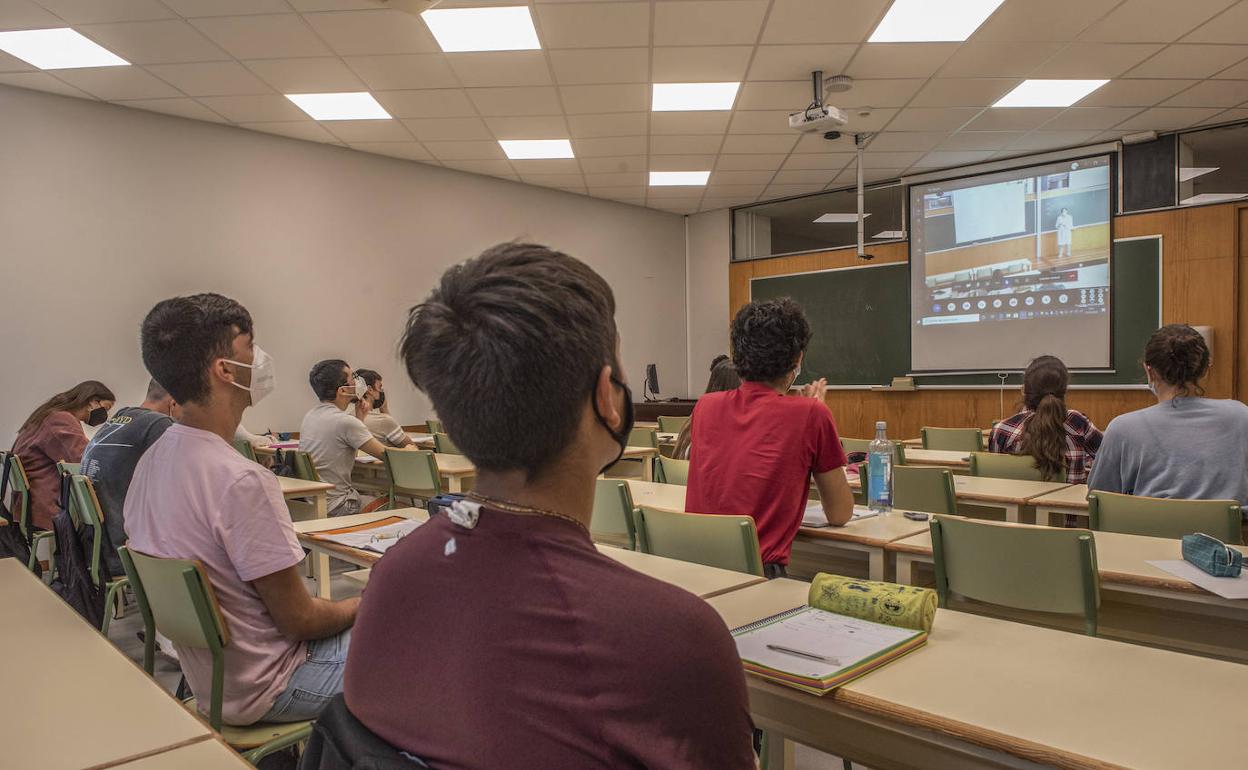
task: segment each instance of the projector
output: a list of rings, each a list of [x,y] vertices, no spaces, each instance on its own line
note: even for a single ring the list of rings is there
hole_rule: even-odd
[[[803,111],[792,113],[788,116],[789,128],[805,133],[825,132],[837,130],[847,124],[847,116],[845,112],[837,107],[824,105],[825,106],[813,106]]]

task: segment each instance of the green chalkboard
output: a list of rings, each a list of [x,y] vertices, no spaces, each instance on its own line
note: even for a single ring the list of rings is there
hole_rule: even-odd
[[[861,386],[888,384],[893,377],[909,374],[910,350],[908,265],[895,263],[753,279],[750,286],[752,300],[790,296],[804,306],[814,334],[803,369],[802,381],[826,376],[830,385]],[[1145,342],[1161,321],[1161,242],[1160,237],[1115,241],[1112,256],[1113,373],[1074,373],[1073,385],[1118,385],[1141,384],[1146,381],[1140,360]],[[923,376],[916,379],[919,385],[999,385],[1001,381],[994,373],[987,374]],[[1011,374],[1006,384],[1021,385],[1021,374]]]

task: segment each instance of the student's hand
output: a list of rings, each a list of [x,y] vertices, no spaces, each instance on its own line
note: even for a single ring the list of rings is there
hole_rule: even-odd
[[[821,378],[802,387],[801,392],[804,397],[814,398],[822,402],[826,399],[827,383],[826,378]]]
[[[355,404],[355,414],[359,420],[363,421],[370,411],[372,401],[366,393],[364,398],[358,400]]]

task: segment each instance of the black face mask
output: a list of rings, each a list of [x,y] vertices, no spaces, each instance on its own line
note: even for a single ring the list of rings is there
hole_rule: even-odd
[[[105,422],[108,418],[107,408],[99,407],[90,412],[86,421],[86,424],[92,427],[97,427]]]
[[[605,466],[600,472],[604,472],[620,460],[628,444],[629,437],[634,426],[634,410],[631,389],[612,374],[609,380],[624,390],[624,419],[619,432],[612,430],[598,410],[596,402],[596,393],[591,398],[592,407],[598,420],[617,443],[620,448],[616,458]]]
[[[380,409],[385,402],[385,392],[383,391],[379,393],[379,395],[373,402],[373,409]]]

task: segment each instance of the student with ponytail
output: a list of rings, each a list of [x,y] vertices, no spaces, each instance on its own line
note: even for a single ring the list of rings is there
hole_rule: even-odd
[[[1086,416],[1077,411],[1066,409],[1065,398],[1069,383],[1069,373],[1063,362],[1054,356],[1044,355],[1033,360],[1024,372],[1023,391],[1023,410],[995,426],[989,440],[989,450],[996,453],[1030,455],[1035,461],[1035,467],[1049,480],[1063,480],[1071,484],[1086,483],[1093,460],[1102,443],[1102,434]]]
[[[1144,364],[1149,387],[1158,400],[1158,404],[1119,416],[1110,423],[1088,485],[1094,490],[1163,498],[1236,500],[1242,505],[1248,504],[1248,406],[1234,399],[1206,399],[1200,381],[1208,371],[1211,362],[1207,341],[1193,328],[1184,324],[1172,324],[1155,331],[1144,349]]]

